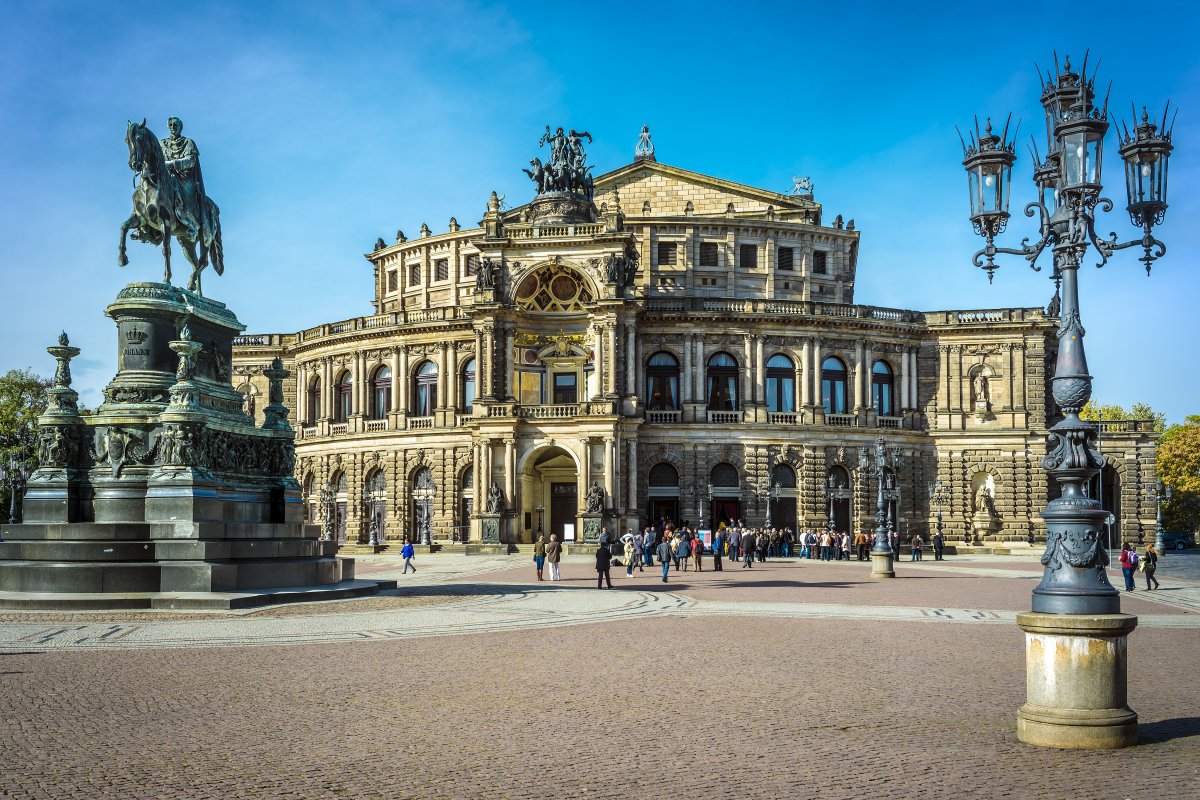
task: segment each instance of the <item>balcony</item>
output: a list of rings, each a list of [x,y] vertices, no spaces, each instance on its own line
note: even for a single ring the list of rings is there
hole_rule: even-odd
[[[682,410],[646,410],[646,422],[657,424],[676,424],[680,422],[682,418]]]
[[[427,417],[409,417],[407,420],[407,428],[410,430],[418,430],[433,429],[434,417],[429,416]]]
[[[825,423],[830,426],[847,427],[858,427],[858,417],[853,414],[825,414]]]
[[[368,432],[374,432],[386,430],[388,426],[388,421],[385,419],[374,419],[365,421],[364,429]]]
[[[799,425],[803,423],[803,414],[796,412],[768,412],[768,423],[774,425]]]
[[[896,429],[902,428],[903,418],[899,416],[877,416],[876,421],[877,427],[881,428]]]
[[[743,412],[739,410],[737,411],[721,411],[707,410],[706,413],[708,422],[712,424],[732,424],[742,422],[743,416]]]
[[[517,406],[515,410],[518,417],[525,419],[554,419],[575,417],[580,415],[581,405],[576,403],[569,404],[554,404]]]
[[[348,431],[348,423],[342,422],[340,423],[334,423],[330,425],[330,435],[345,435]]]

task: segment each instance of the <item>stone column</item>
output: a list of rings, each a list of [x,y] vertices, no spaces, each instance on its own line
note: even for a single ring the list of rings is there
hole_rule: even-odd
[[[683,371],[680,382],[681,403],[689,403],[693,401],[694,376],[693,367],[693,335],[686,332],[683,336],[682,354],[683,358]]]
[[[481,373],[486,397],[491,398],[496,398],[495,383],[495,363],[494,328],[493,324],[486,324],[483,329],[485,360],[485,371]]]
[[[438,343],[438,368],[439,372],[438,379],[437,406],[441,408],[448,408],[449,393],[447,385],[448,381],[448,358],[447,356],[448,344],[445,340]]]
[[[862,409],[863,405],[864,352],[864,347],[861,341],[855,345],[855,359],[854,372],[855,378],[853,384],[853,404],[854,410]]]
[[[753,362],[753,335],[743,335],[744,355],[741,373],[741,383],[739,400],[737,409],[745,409],[748,403],[754,403],[754,377],[752,368]]]
[[[872,348],[868,345],[864,345],[864,352],[863,373],[861,377],[864,405],[869,408],[873,406],[872,390],[872,380],[874,361],[874,354]]]
[[[325,357],[322,362],[322,370],[323,374],[322,383],[322,417],[328,419],[332,419],[334,415],[334,404],[333,369],[330,357]]]
[[[706,403],[707,399],[705,395],[705,374],[706,370],[705,355],[705,344],[703,334],[698,334],[695,339],[696,350],[695,371],[695,390],[693,396],[694,402],[701,403]]]
[[[766,378],[764,356],[764,350],[765,344],[763,336],[756,336],[755,369],[755,402],[765,404],[766,400]]]
[[[453,412],[457,414],[458,402],[458,361],[455,341],[448,341],[446,355],[447,364],[446,393],[445,406]],[[453,416],[449,424],[454,424]]]
[[[400,357],[399,353],[402,348],[392,351],[390,368],[392,373],[390,384],[390,408],[387,410],[391,413],[395,413],[401,410],[399,385],[403,378],[400,362]]]
[[[602,323],[595,321],[593,325],[595,367],[594,371],[595,379],[595,391],[592,398],[598,399],[603,394],[606,383],[606,377],[603,328]]]
[[[626,334],[626,378],[625,395],[637,395],[636,372],[637,363],[636,354],[636,349],[634,325],[631,323],[627,323],[625,328]]]
[[[485,369],[486,361],[484,349],[484,336],[481,328],[474,329],[475,343],[476,375],[476,387],[477,399],[488,395],[486,388]]]
[[[910,368],[910,361],[911,353],[906,346],[902,351],[901,378],[901,389],[899,401],[901,412],[912,408],[909,396]]]
[[[810,378],[812,389],[812,402],[813,406],[822,406],[821,389],[821,371],[822,367],[821,340],[815,337],[813,341],[812,360],[812,368],[810,372]]]
[[[399,381],[399,411],[406,414],[410,412],[410,393],[411,381],[409,375],[409,355],[407,346],[401,346],[398,351],[399,365],[397,380]]]
[[[515,343],[515,326],[509,322],[505,329],[505,353],[504,357],[505,373],[505,385],[503,394],[506,400],[515,400],[514,382],[515,378],[515,361],[514,357]]]
[[[811,339],[805,339],[802,346],[801,369],[801,374],[798,378],[797,382],[801,389],[801,407],[806,408],[812,404],[812,375],[813,371],[811,363]]]
[[[367,383],[365,372],[365,358],[361,352],[355,352],[352,400],[352,415],[362,415],[365,411],[364,395]]]
[[[505,474],[505,486],[506,498],[510,508],[516,509],[515,488],[515,481],[516,477],[515,470],[516,459],[515,440],[510,438],[505,440],[505,462],[504,466]]]
[[[616,456],[615,439],[612,437],[605,437],[604,442],[605,447],[604,454],[604,487],[606,495],[613,503],[614,508],[616,504],[616,497],[614,496],[615,482],[615,466]]]
[[[481,498],[486,498],[491,487],[492,483],[492,444],[490,438],[485,438],[481,440],[480,446],[482,466],[482,485],[480,491]]]
[[[628,442],[628,466],[625,472],[625,477],[627,485],[628,499],[627,512],[632,515],[637,514],[638,504],[638,484],[636,440],[631,438]]]
[[[486,495],[486,489],[482,472],[482,458],[481,453],[482,445],[478,442],[474,442],[472,446],[473,483],[472,492],[472,502],[473,516],[484,510],[482,505],[483,499]]]
[[[606,356],[611,362],[611,367],[606,372],[606,395],[616,395],[616,381],[618,366],[618,353],[616,339],[616,322],[611,322],[606,325],[607,340],[606,347]]]

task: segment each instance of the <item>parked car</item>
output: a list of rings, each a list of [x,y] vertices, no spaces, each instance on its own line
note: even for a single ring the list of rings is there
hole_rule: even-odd
[[[1164,532],[1163,536],[1164,546],[1165,549],[1183,550],[1196,545],[1194,532],[1178,531],[1172,532]]]

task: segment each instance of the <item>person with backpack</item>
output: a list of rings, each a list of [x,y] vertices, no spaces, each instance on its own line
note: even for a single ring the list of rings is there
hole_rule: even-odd
[[[1124,542],[1120,556],[1120,563],[1125,583],[1126,592],[1135,590],[1134,581],[1134,572],[1137,568],[1138,558],[1137,554],[1130,546],[1128,542]]]
[[[691,551],[692,557],[695,567],[695,571],[699,572],[702,571],[702,557],[704,549],[704,544],[702,539],[698,534],[691,540]]]
[[[662,567],[662,582],[668,582],[668,573],[670,569],[672,560],[672,548],[669,540],[664,537],[658,544],[656,554]]]

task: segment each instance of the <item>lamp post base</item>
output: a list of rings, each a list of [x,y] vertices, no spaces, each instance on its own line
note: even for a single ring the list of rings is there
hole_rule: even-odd
[[[1017,713],[1017,734],[1020,741],[1036,746],[1067,749],[1115,749],[1137,744],[1137,714],[1127,706],[1127,636],[1137,626],[1137,616],[1123,614],[1078,615],[1029,612],[1018,614],[1017,623],[1026,634],[1026,667],[1027,701]]]
[[[886,578],[894,578],[895,574],[893,565],[894,559],[892,552],[883,553],[871,552],[871,577],[883,579]]]

